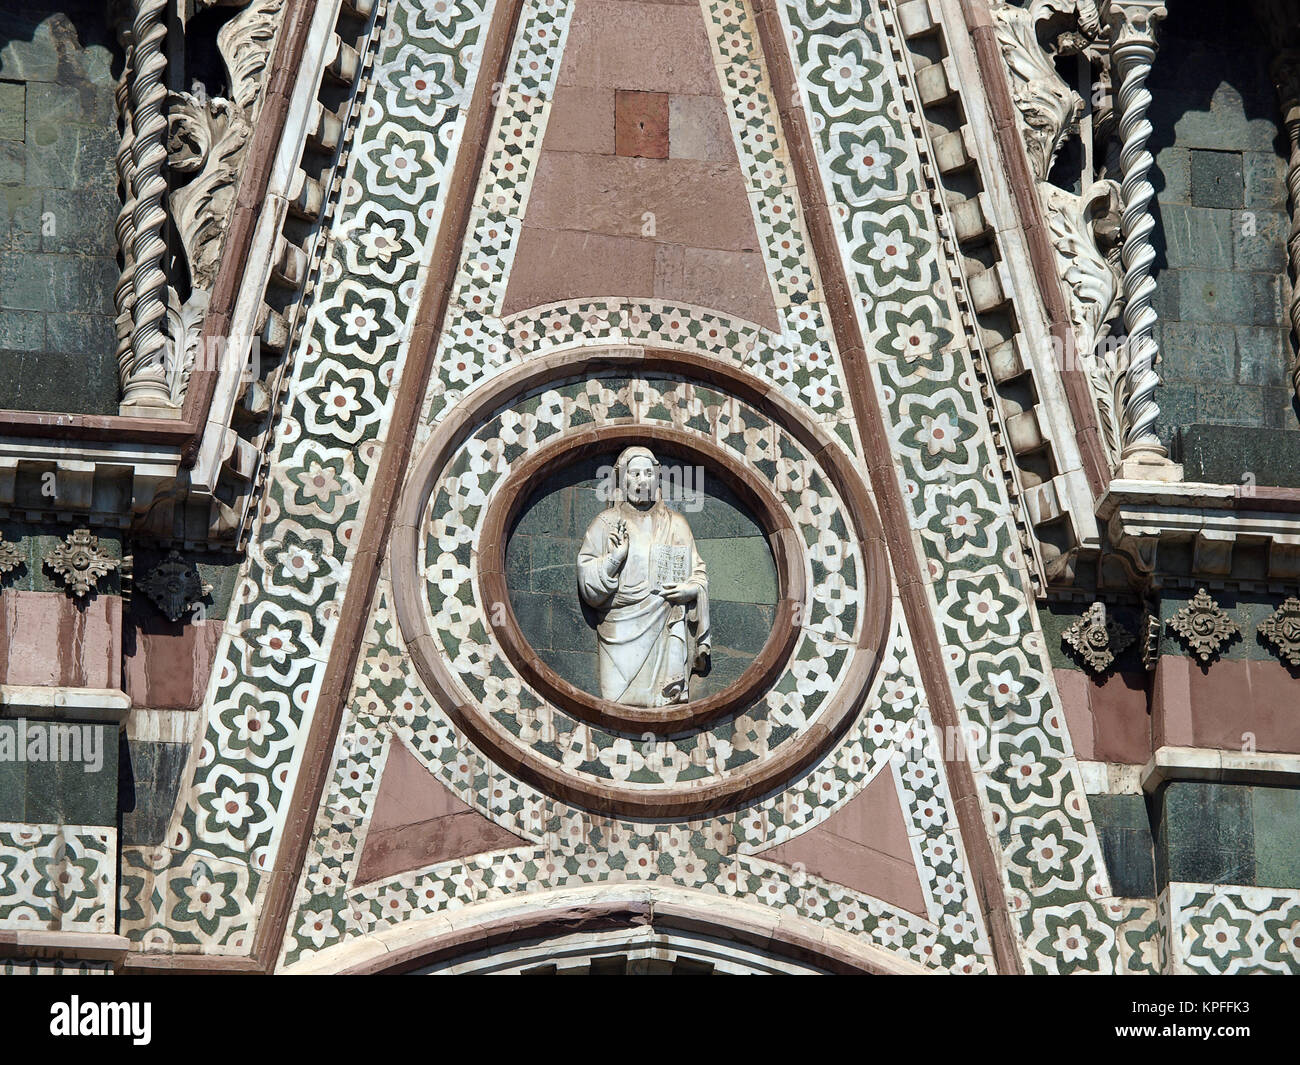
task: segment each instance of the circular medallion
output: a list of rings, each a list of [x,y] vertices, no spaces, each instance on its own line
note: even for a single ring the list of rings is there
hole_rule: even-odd
[[[442,424],[420,456],[394,532],[393,573],[399,622],[421,679],[454,720],[498,763],[559,797],[598,810],[632,816],[677,816],[715,810],[762,793],[811,764],[856,714],[867,689],[888,622],[889,596],[878,520],[842,449],[788,415],[782,399],[737,371],[720,365],[697,377],[681,375],[681,355],[620,360],[609,354],[568,359],[567,375],[538,382],[536,367],[524,367],[483,390],[455,421]],[[511,603],[507,559],[510,532],[537,485],[574,462],[636,444],[718,478],[757,520],[771,551],[778,593],[771,630],[753,662],[728,686],[702,698],[639,706],[600,697],[565,678],[529,645]]]

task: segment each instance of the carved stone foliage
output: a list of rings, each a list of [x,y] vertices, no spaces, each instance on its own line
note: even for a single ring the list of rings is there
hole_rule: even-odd
[[[1024,8],[1001,5],[994,10],[995,25],[1000,47],[1011,74],[1011,86],[1013,99],[1023,119],[1022,133],[1033,174],[1040,181],[1045,181],[1062,142],[1078,118],[1083,106],[1082,98],[1057,72],[1051,55],[1039,41],[1038,26],[1045,16],[1062,7],[1037,1]]]
[[[221,243],[233,205],[238,175],[251,129],[247,116],[230,100],[182,92],[171,94],[168,136],[169,160],[173,172],[195,176],[171,195],[172,217],[184,247],[192,287],[209,291],[214,283]]]
[[[100,550],[98,537],[90,533],[89,528],[78,528],[46,556],[44,563],[77,598],[84,598],[97,589],[100,579],[120,566],[120,562]]]
[[[1084,101],[1056,69],[1055,57],[1083,53],[1105,74],[1105,30],[1092,0],[1034,0],[1022,8],[1001,4],[994,9],[996,31],[1009,71],[1013,97],[1020,113],[1022,135],[1056,256],[1057,270],[1068,305],[1078,366],[1088,379],[1102,437],[1113,463],[1122,453],[1126,379],[1123,349],[1115,345],[1098,348],[1122,313],[1118,236],[1120,227],[1120,185],[1111,179],[1094,180],[1091,171],[1084,170],[1082,195],[1052,184],[1048,176],[1060,147],[1076,132]]]
[[[158,565],[144,578],[137,585],[171,621],[178,622],[187,613],[200,607],[201,600],[212,592],[212,586],[202,578],[195,565],[182,559],[177,551],[172,550],[166,559]]]
[[[1088,377],[1104,441],[1113,460],[1117,460],[1122,450],[1122,419],[1124,403],[1124,368],[1117,345],[1103,345],[1120,310],[1121,277],[1116,243],[1105,238],[1115,235],[1119,222],[1119,185],[1110,179],[1095,182],[1083,195],[1076,195],[1047,182],[1040,183],[1039,190],[1056,255],[1057,266],[1069,308],[1079,366]]]
[[[1300,598],[1293,596],[1284,601],[1271,616],[1259,624],[1258,631],[1267,642],[1273,645],[1281,659],[1293,666],[1300,666]]]
[[[1204,588],[1200,588],[1189,603],[1168,620],[1168,628],[1179,635],[1189,650],[1204,663],[1216,655],[1223,644],[1240,634],[1240,629]]]
[[[169,293],[168,319],[169,327],[169,393],[174,403],[179,406],[183,399],[194,367],[201,341],[203,321],[210,299],[208,291],[195,289],[184,303],[180,303],[174,290]]]
[[[1030,167],[1037,181],[1046,221],[1056,249],[1058,271],[1069,306],[1079,366],[1089,383],[1103,439],[1113,465],[1129,460],[1134,468],[1167,465],[1166,454],[1155,435],[1158,346],[1154,337],[1155,324],[1151,202],[1153,195],[1147,176],[1153,160],[1145,145],[1151,129],[1145,117],[1151,101],[1144,84],[1155,53],[1155,27],[1165,14],[1158,0],[1030,0],[1021,7],[1002,2],[993,7],[994,25],[1007,67]],[[1081,196],[1054,185],[1048,178],[1062,145],[1081,130],[1081,113],[1087,116]],[[1113,100],[1093,89],[1093,110],[1085,113],[1083,98],[1057,70],[1056,59],[1070,55],[1084,55],[1090,63],[1092,85],[1116,85]],[[1097,161],[1108,155],[1097,139],[1112,132],[1120,139],[1121,184],[1109,179]],[[1098,344],[1122,316],[1125,341],[1098,351]]]
[[[22,564],[23,558],[18,546],[14,543],[5,539],[2,533],[0,533],[0,576],[7,574]]]
[[[226,67],[230,97],[209,97],[200,83],[190,92],[168,92],[165,83],[168,27],[165,0],[135,0],[133,22],[122,31],[128,54],[118,94],[123,130],[117,165],[126,200],[116,228],[124,273],[115,291],[122,412],[164,414],[180,409],[193,363],[193,347],[216,272],[284,0],[252,0],[217,33],[217,46]],[[170,226],[180,240],[189,277],[188,286],[170,272],[166,232]],[[215,0],[200,0],[198,8],[214,6]],[[188,288],[191,294],[183,303],[178,296]]]
[[[1133,643],[1135,637],[1109,616],[1104,604],[1094,602],[1083,616],[1062,633],[1063,640],[1077,652],[1080,658],[1092,672],[1100,674],[1109,668],[1117,656]]]
[[[195,176],[171,195],[172,217],[182,240],[193,289],[210,290],[214,281],[221,245],[234,200],[237,179],[258,106],[262,83],[284,0],[254,0],[217,34],[217,44],[227,70],[230,98],[208,97],[198,85],[194,92],[171,93],[169,117],[169,163],[174,171]]]

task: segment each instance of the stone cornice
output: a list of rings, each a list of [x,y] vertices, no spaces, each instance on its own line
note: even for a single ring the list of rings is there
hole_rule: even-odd
[[[1202,581],[1292,587],[1300,580],[1300,489],[1290,488],[1114,480],[1098,506],[1098,516],[1107,526],[1111,547],[1132,580],[1157,586],[1174,581]]]
[[[1142,786],[1145,792],[1152,793],[1165,781],[1206,781],[1286,787],[1294,787],[1300,783],[1300,754],[1253,752],[1188,747],[1162,746],[1156,750],[1141,771]]]
[[[116,966],[124,960],[131,944],[125,937],[109,933],[49,931],[42,929],[0,931],[0,952],[17,957],[44,959],[66,959],[71,961],[102,960]]]
[[[50,686],[0,685],[0,719],[27,717],[84,722],[104,722],[120,724],[124,722],[131,707],[131,697],[120,689],[79,688]]]

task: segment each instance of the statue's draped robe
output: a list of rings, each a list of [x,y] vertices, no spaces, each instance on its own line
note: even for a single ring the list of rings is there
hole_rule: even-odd
[[[590,525],[579,555],[578,578],[580,593],[588,605],[604,614],[598,626],[598,676],[602,698],[632,706],[654,706],[687,701],[689,674],[698,649],[709,647],[709,619],[706,572],[686,519],[660,501],[646,511],[624,501],[602,512]],[[694,584],[699,591],[694,603],[670,604],[652,583],[650,568],[651,549],[654,544],[687,547],[690,573],[681,584]],[[610,577],[606,564],[611,538],[620,520],[624,521],[630,543],[626,562],[619,572]]]

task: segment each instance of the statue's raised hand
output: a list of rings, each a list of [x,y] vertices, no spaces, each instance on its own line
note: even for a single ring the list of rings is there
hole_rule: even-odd
[[[620,519],[609,539],[609,550],[607,556],[609,560],[609,572],[616,573],[621,570],[627,559],[629,547],[629,539],[625,522]]]

